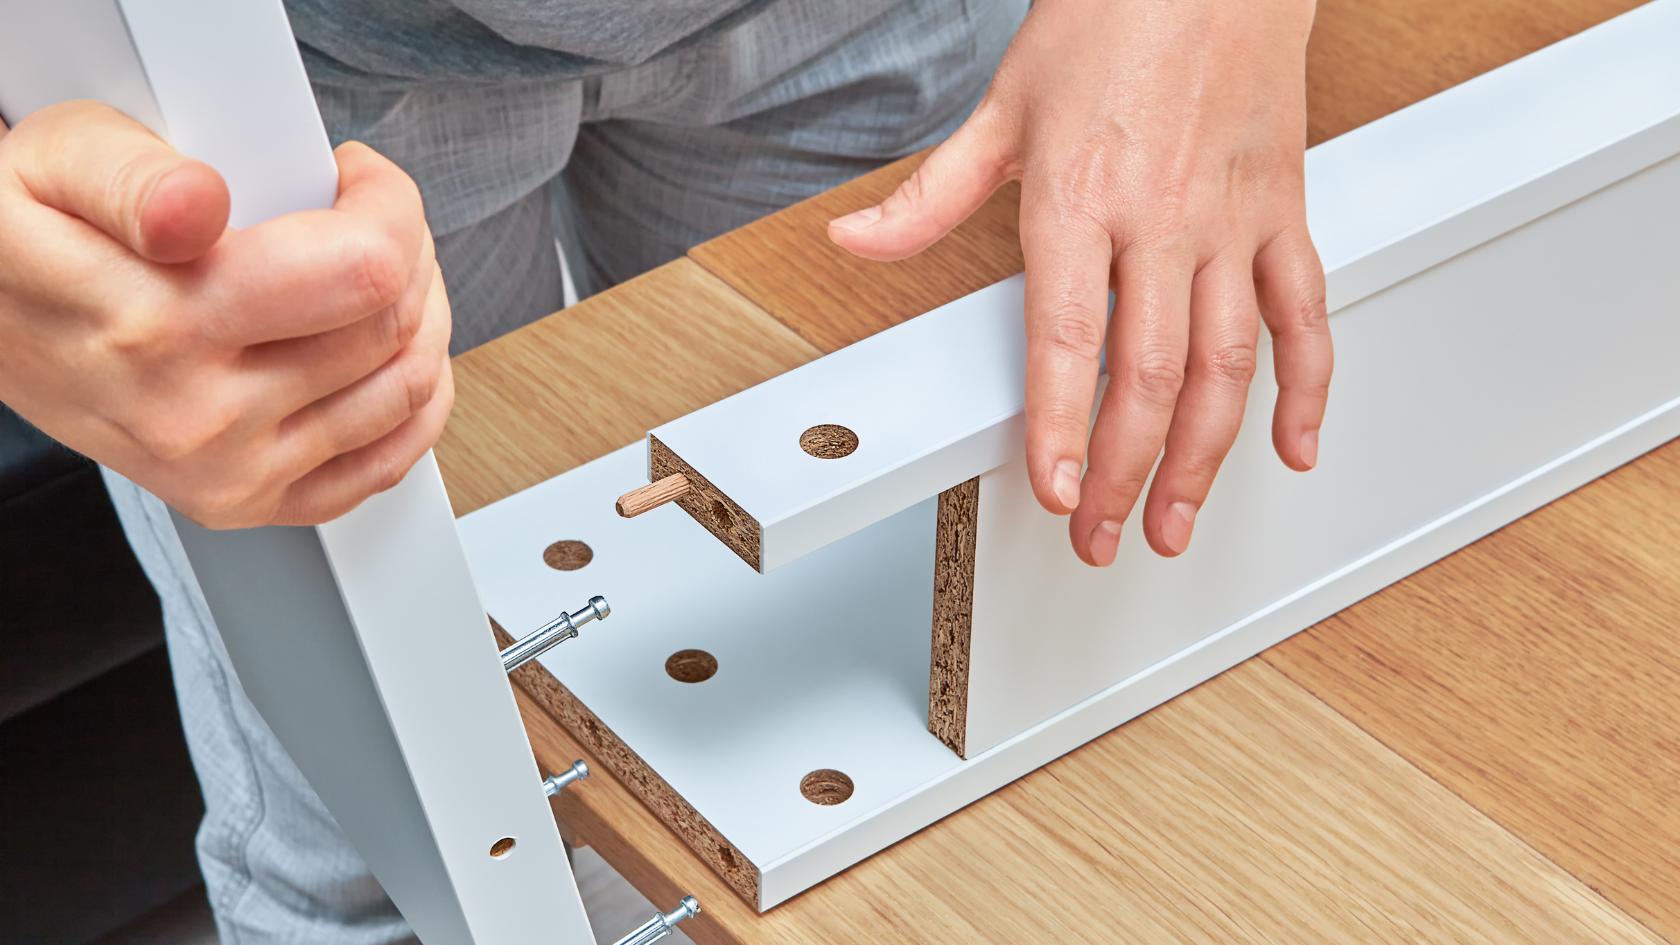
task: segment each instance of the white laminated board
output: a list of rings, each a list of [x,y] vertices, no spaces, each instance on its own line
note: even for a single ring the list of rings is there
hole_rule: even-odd
[[[466,559],[436,464],[429,452],[396,487],[321,528],[204,529],[177,515],[175,524],[244,689],[422,941],[430,945],[543,941],[583,945],[594,940]],[[240,229],[292,211],[331,208],[337,189],[337,168],[280,0],[0,0],[0,112],[11,124],[57,102],[92,97],[124,111],[183,153],[212,165],[230,185],[232,226]],[[506,838],[514,842],[505,855],[491,855]]]

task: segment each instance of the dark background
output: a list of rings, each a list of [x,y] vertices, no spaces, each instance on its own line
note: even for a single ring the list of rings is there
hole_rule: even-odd
[[[147,916],[187,903],[204,909],[192,838],[204,810],[181,731],[156,598],[129,549],[95,464],[64,448],[0,404],[0,942],[10,945],[83,945],[105,937],[107,943],[140,941],[130,930]]]

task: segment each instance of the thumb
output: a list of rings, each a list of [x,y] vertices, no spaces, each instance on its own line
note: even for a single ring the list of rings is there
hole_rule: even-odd
[[[920,253],[969,217],[1010,176],[1012,137],[983,111],[975,114],[944,142],[933,150],[911,177],[880,205],[863,209],[829,222],[829,239],[854,254],[877,261],[893,261]]]
[[[94,101],[76,101],[44,108],[19,122],[7,143],[18,148],[15,170],[32,197],[40,203],[90,223],[137,254],[155,262],[180,263],[199,257],[226,231],[231,198],[222,177],[206,164],[184,157],[143,126],[113,108]]]

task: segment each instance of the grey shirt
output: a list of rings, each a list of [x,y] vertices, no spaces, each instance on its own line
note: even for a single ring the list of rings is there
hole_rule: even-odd
[[[580,78],[640,64],[728,21],[754,15],[776,0],[594,0],[296,0],[287,0],[286,5],[312,77],[318,82],[361,88],[408,88],[425,83]]]

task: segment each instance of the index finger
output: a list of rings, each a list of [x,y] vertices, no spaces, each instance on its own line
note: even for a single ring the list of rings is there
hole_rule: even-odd
[[[1107,230],[1032,187],[1024,186],[1020,228],[1026,266],[1025,321],[1027,348],[1025,375],[1026,459],[1034,495],[1045,509],[1058,515],[1071,513],[1080,503],[1080,481],[1107,320],[1108,276],[1113,247]]]

